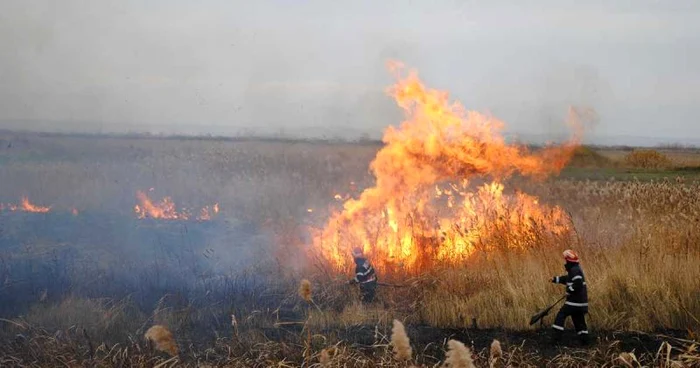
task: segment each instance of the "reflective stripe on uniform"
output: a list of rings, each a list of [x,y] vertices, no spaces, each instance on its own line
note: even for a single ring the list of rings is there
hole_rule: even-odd
[[[372,277],[365,281],[361,282],[361,284],[362,284],[375,281],[376,279],[376,277],[372,276],[374,277]]]
[[[588,334],[589,332],[586,330],[581,331],[577,332],[578,335],[584,334]]]
[[[564,327],[556,325],[557,324],[553,324],[552,327],[554,329],[560,330],[563,331],[564,329]]]
[[[567,301],[566,300],[565,305],[566,305],[578,307],[583,307],[588,306],[588,303],[578,303]]]
[[[575,276],[570,280],[574,281],[578,279],[582,279],[583,277],[579,275]]]

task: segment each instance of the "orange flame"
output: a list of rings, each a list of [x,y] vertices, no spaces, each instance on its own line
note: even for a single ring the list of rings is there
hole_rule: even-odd
[[[370,167],[376,178],[375,186],[364,190],[358,199],[345,200],[343,210],[333,214],[323,229],[314,231],[312,251],[317,253],[338,271],[351,267],[350,249],[357,246],[362,247],[378,268],[391,268],[408,272],[417,272],[435,265],[460,262],[478,249],[487,250],[502,246],[521,249],[536,244],[545,233],[563,235],[569,231],[568,216],[559,208],[540,205],[537,198],[521,193],[507,194],[503,182],[515,174],[537,178],[544,178],[563,169],[579,141],[577,137],[559,146],[550,146],[531,154],[525,147],[506,143],[501,134],[504,123],[489,116],[467,110],[457,102],[450,102],[446,92],[425,88],[414,71],[403,77],[399,64],[391,64],[391,68],[399,81],[387,91],[408,116],[399,129],[390,126],[385,132],[383,140],[385,145],[377,154]]]
[[[52,207],[46,207],[38,205],[32,204],[26,196],[23,196],[19,205],[13,204],[0,204],[0,210],[19,211],[23,212],[38,213],[46,213],[50,211]]]
[[[219,212],[219,207],[218,203],[216,203],[212,206],[206,206],[200,210],[200,216],[197,218],[200,220],[211,220],[212,216],[218,214]]]
[[[155,202],[150,199],[147,194],[141,191],[137,191],[136,196],[140,204],[134,205],[134,211],[139,219],[149,218],[171,220],[186,220],[190,219],[191,215],[189,211],[185,209],[178,211],[172,199],[166,196],[159,202]],[[210,220],[215,215],[219,213],[219,205],[217,203],[212,206],[207,206],[201,209],[199,216],[196,217],[197,220],[204,221]]]

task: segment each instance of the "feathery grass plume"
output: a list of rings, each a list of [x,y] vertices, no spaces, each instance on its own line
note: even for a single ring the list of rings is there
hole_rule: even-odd
[[[329,349],[323,349],[321,352],[319,362],[320,363],[322,367],[327,367],[330,365],[331,355],[328,350]]]
[[[300,284],[298,292],[299,294],[305,301],[310,303],[312,299],[312,295],[311,284],[309,280],[305,279],[303,279]]]
[[[449,349],[446,354],[446,359],[443,366],[453,368],[475,368],[471,355],[470,349],[460,342],[456,340],[449,340],[448,345]]]
[[[397,360],[410,360],[412,357],[412,349],[410,345],[410,341],[407,335],[403,324],[399,321],[395,319],[393,322],[392,334],[391,339],[391,344],[393,347],[394,355]]]
[[[156,349],[161,351],[166,352],[173,356],[177,355],[178,351],[177,345],[175,341],[171,332],[165,326],[159,325],[154,325],[145,332],[145,338],[155,343]]]
[[[496,339],[494,339],[490,347],[490,355],[489,364],[490,368],[495,368],[498,364],[503,354],[500,342]]]

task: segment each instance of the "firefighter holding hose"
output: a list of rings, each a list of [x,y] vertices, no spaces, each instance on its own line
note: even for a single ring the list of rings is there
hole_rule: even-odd
[[[584,345],[589,344],[589,333],[586,323],[585,316],[588,312],[588,302],[587,289],[585,277],[580,265],[580,260],[577,254],[571,250],[564,250],[563,255],[565,262],[566,275],[553,277],[551,282],[566,285],[566,299],[565,303],[559,311],[552,326],[553,331],[552,342],[557,344],[564,330],[566,318],[570,316],[580,341]]]
[[[349,281],[349,284],[359,284],[362,303],[371,303],[374,299],[377,286],[377,277],[374,269],[365,256],[362,249],[357,247],[352,250],[352,255],[356,264],[355,273],[355,277]]]

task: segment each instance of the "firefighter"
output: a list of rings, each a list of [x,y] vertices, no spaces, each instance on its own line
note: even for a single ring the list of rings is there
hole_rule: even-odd
[[[580,260],[577,254],[571,250],[564,250],[563,255],[565,262],[566,275],[553,277],[551,281],[554,283],[566,285],[566,301],[559,311],[552,326],[553,332],[552,341],[554,344],[558,343],[564,330],[566,318],[570,316],[572,320],[579,339],[582,345],[588,345],[590,341],[585,316],[588,312],[588,301],[586,281],[585,277],[580,265]]]
[[[349,284],[359,284],[362,303],[370,303],[374,300],[377,284],[377,277],[374,269],[365,257],[361,248],[355,248],[351,251],[356,265],[355,272],[356,274],[354,278],[349,281]]]

